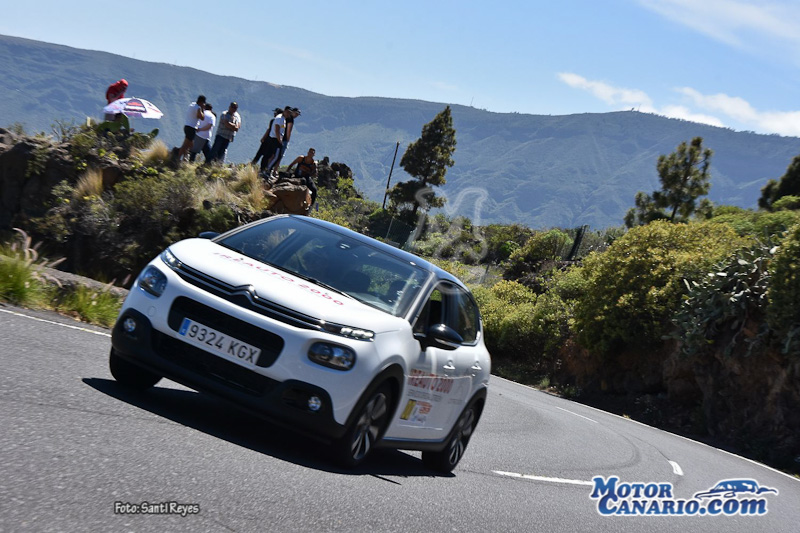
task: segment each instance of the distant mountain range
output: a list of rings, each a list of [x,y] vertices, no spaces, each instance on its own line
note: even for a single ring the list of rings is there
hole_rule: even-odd
[[[571,227],[588,224],[595,230],[620,224],[637,191],[651,192],[658,187],[656,164],[658,155],[672,153],[680,142],[699,135],[713,151],[711,201],[754,208],[761,189],[768,179],[781,177],[794,156],[800,154],[800,138],[740,132],[632,111],[556,116],[493,113],[465,106],[451,105],[458,144],[443,192],[448,199],[447,214],[462,214],[481,224],[519,222],[534,228]],[[229,161],[246,162],[254,155],[274,108],[292,105],[302,109],[286,159],[293,158],[314,146],[318,157],[326,155],[353,168],[357,186],[371,198],[381,202],[397,142],[401,143],[391,183],[409,178],[398,166],[405,147],[420,136],[421,128],[447,104],[412,100],[369,97],[353,98],[331,97],[292,87],[211,74],[196,69],[142,61],[102,52],[90,51],[0,35],[0,127],[22,122],[28,132],[49,131],[55,120],[81,122],[88,116],[101,117],[106,86],[123,77],[131,83],[127,96],[138,96],[154,102],[166,115],[159,121],[134,119],[133,127],[139,130],[161,129],[159,137],[170,146],[180,145],[185,108],[199,94],[205,94],[220,114],[230,101],[237,100],[244,126],[229,150]]]

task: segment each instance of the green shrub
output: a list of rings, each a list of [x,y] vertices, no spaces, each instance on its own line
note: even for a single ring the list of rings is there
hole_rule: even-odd
[[[800,221],[800,212],[788,210],[778,211],[757,211],[735,208],[715,211],[715,216],[710,219],[710,223],[729,225],[741,236],[749,235],[761,239],[767,239],[771,236],[781,233]]]
[[[505,277],[509,279],[519,278],[526,274],[539,271],[546,263],[562,259],[572,245],[572,240],[567,234],[557,229],[553,229],[549,231],[537,233],[533,236],[520,248],[511,253]]]
[[[761,238],[779,234],[788,230],[796,224],[800,223],[800,212],[794,211],[787,211],[768,212],[758,212],[755,221],[755,236]]]
[[[800,209],[800,196],[788,195],[782,197],[774,202],[772,205],[773,210],[777,211],[784,210],[796,210]]]
[[[586,348],[599,354],[606,354],[634,345],[645,349],[658,343],[667,331],[670,319],[680,303],[680,297],[686,290],[683,279],[695,280],[706,273],[712,265],[742,245],[744,241],[728,226],[705,223],[673,224],[661,220],[646,225],[633,228],[603,253],[593,253],[584,262],[582,272],[588,282],[587,290],[575,303],[575,322],[579,342]]]
[[[770,327],[779,338],[784,353],[800,354],[800,223],[789,232],[777,250],[775,258],[770,267],[771,280],[767,295],[769,302],[767,310],[767,321]]]
[[[503,225],[493,224],[484,228],[487,246],[487,254],[484,261],[499,262],[509,259],[512,253],[523,246],[535,233],[529,228],[519,224]]]
[[[672,321],[678,327],[671,337],[681,341],[681,350],[684,355],[690,356],[704,353],[707,349],[721,347],[725,355],[731,355],[738,345],[747,345],[747,355],[765,339],[766,327],[760,334],[746,333],[746,328],[754,326],[749,319],[761,320],[767,300],[766,296],[769,283],[768,266],[775,249],[772,244],[759,242],[742,249],[718,264],[705,276],[696,281],[686,282],[688,293],[683,296],[683,301]]]
[[[17,237],[11,243],[0,246],[0,301],[6,301],[16,305],[36,307],[45,303],[47,299],[47,288],[42,275],[40,266],[56,266],[61,260],[51,262],[44,258],[40,258],[36,247],[31,246],[32,239],[22,230],[16,229]]]
[[[552,375],[559,365],[558,353],[561,346],[569,334],[569,326],[571,314],[570,306],[553,292],[538,296],[525,286],[513,281],[504,280],[490,288],[476,287],[473,292],[481,310],[487,346],[492,355],[502,364],[523,364],[536,375]]]
[[[74,315],[83,321],[110,327],[116,321],[123,300],[107,291],[93,290],[83,286],[78,286],[64,296],[56,308],[59,311]]]

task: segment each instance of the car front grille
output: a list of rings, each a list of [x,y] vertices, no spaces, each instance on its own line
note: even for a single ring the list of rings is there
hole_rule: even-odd
[[[282,306],[258,296],[249,286],[234,286],[205,274],[184,264],[177,266],[172,266],[173,270],[185,281],[204,290],[239,306],[271,318],[299,328],[318,330],[323,330],[322,323],[319,319]]]
[[[280,336],[233,317],[186,297],[178,297],[173,303],[168,316],[168,323],[170,328],[178,332],[185,317],[213,328],[234,338],[261,349],[261,353],[256,364],[260,367],[269,367],[274,363],[284,346],[284,341]],[[179,341],[182,346],[186,344]]]

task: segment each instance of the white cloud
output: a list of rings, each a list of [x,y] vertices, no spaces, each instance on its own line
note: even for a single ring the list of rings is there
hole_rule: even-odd
[[[711,125],[713,126],[724,127],[725,125],[720,119],[714,116],[701,113],[694,112],[683,106],[669,105],[653,112],[667,117],[681,119],[693,122]]]
[[[586,90],[605,102],[610,105],[622,105],[626,107],[634,107],[639,106],[650,107],[652,103],[649,97],[643,91],[614,87],[603,82],[595,81],[590,81],[583,77],[573,73],[558,73],[559,79],[571,87]]]
[[[777,0],[762,1],[757,3],[738,0],[638,0],[640,4],[664,17],[724,43],[755,53],[771,55],[778,53],[800,63],[800,5],[795,1]]]
[[[677,118],[717,126],[724,126],[723,122],[715,116],[699,113],[695,113],[683,106],[667,106],[659,109],[653,104],[652,99],[642,90],[615,87],[604,82],[589,80],[579,75],[572,73],[558,73],[559,79],[571,87],[587,91],[616,109],[627,109],[634,107],[643,112],[659,114],[671,118]]]
[[[696,106],[707,110],[719,112],[750,128],[759,131],[790,136],[800,136],[800,111],[759,111],[754,108],[745,100],[739,97],[734,97],[721,93],[713,95],[705,95],[691,88],[686,87],[678,89],[678,92],[689,97]]]
[[[577,74],[571,73],[559,73],[557,78],[571,87],[588,92],[616,109],[628,109],[632,106],[643,112],[653,113],[671,118],[675,118],[722,127],[729,126],[734,122],[739,129],[748,129],[764,133],[776,133],[782,135],[800,137],[800,111],[759,111],[743,98],[722,94],[706,95],[690,87],[677,88],[676,92],[686,97],[690,105],[667,104],[656,106],[645,92],[637,89],[619,88],[604,82],[589,80]]]
[[[694,89],[687,87],[677,89],[677,91],[687,96],[698,106],[707,109],[718,111],[740,122],[754,122],[758,120],[758,114],[754,108],[745,100],[739,97],[732,97],[722,93],[714,95],[704,95]]]

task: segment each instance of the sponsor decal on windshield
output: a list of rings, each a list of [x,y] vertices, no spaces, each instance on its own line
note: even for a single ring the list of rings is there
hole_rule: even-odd
[[[708,490],[698,492],[688,499],[679,499],[674,496],[672,483],[638,482],[620,482],[620,478],[616,476],[604,477],[597,476],[593,478],[593,487],[590,498],[596,501],[597,511],[602,516],[760,516],[768,513],[768,495],[778,496],[778,489],[760,486],[754,479],[736,479],[722,480]]]
[[[241,264],[270,275],[285,282],[294,284],[298,287],[307,291],[321,298],[331,301],[337,305],[344,306],[343,302],[332,296],[326,291],[319,289],[308,284],[303,280],[295,278],[284,272],[273,269],[266,265],[253,262],[243,257],[234,257],[228,254],[217,252],[213,252],[212,254],[223,258],[235,263]]]

